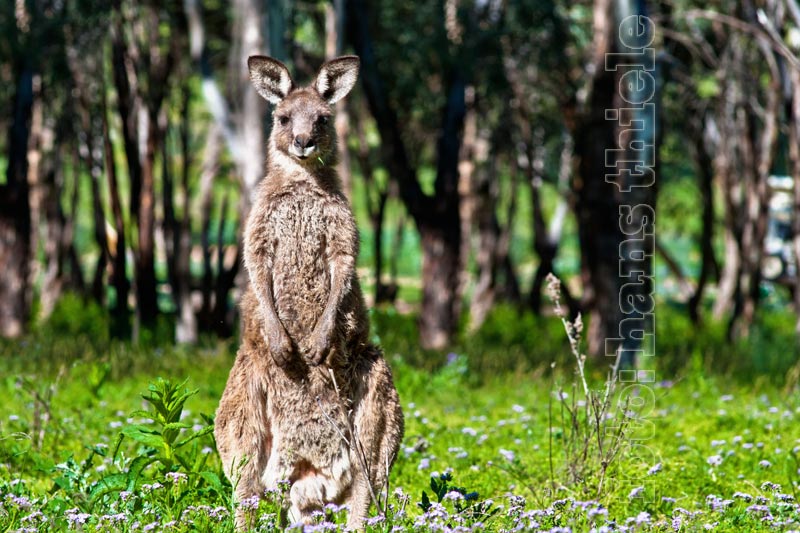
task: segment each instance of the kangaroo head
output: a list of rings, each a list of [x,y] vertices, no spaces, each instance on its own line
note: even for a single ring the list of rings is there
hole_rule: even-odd
[[[358,76],[359,60],[357,56],[344,56],[325,62],[311,86],[302,88],[296,87],[286,66],[278,60],[263,56],[251,56],[248,60],[250,77],[258,93],[275,106],[271,139],[276,149],[303,163],[314,165],[318,161],[323,161],[335,154],[336,133],[331,119],[332,105],[346,96],[354,86]]]

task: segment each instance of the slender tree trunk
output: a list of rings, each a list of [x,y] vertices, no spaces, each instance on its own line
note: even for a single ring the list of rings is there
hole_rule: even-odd
[[[5,184],[0,184],[0,270],[3,274],[0,278],[0,334],[4,337],[16,337],[22,334],[29,318],[30,304],[29,268],[31,228],[27,175],[28,165],[26,154],[27,149],[33,100],[33,69],[25,63],[17,72],[16,83],[12,104],[13,114],[9,129],[8,142],[8,162]]]
[[[543,139],[539,138],[534,141],[533,154],[529,159],[533,162],[529,166],[529,184],[531,189],[532,209],[533,213],[534,247],[536,253],[539,258],[539,264],[535,273],[528,301],[532,311],[538,315],[541,311],[543,285],[548,274],[556,273],[554,265],[560,242],[567,210],[567,201],[564,195],[560,198],[549,227],[546,223],[541,198],[541,187],[543,183],[544,158],[543,147]],[[566,195],[572,172],[574,144],[570,135],[565,132],[561,155],[558,179],[558,188],[561,194]],[[567,296],[566,301],[572,315],[577,315],[577,305],[564,283],[562,287]]]
[[[746,289],[744,295],[742,315],[742,334],[747,335],[755,319],[756,312],[760,299],[760,287],[762,279],[761,265],[764,252],[764,241],[767,231],[769,211],[769,193],[768,182],[777,149],[779,112],[782,89],[780,72],[771,43],[764,37],[759,35],[757,42],[769,70],[769,83],[763,88],[765,100],[763,111],[758,117],[751,111],[746,118],[752,141],[752,173],[753,179],[747,199],[749,224],[745,233],[745,246],[747,270]],[[751,13],[753,23],[756,23],[755,14]],[[761,123],[761,129],[757,131],[757,123]]]
[[[475,262],[478,273],[470,305],[470,318],[469,329],[474,332],[482,325],[497,300],[508,296],[501,283],[503,276],[511,276],[511,286],[515,285],[516,277],[512,271],[503,271],[503,265],[509,262],[510,233],[515,220],[516,204],[516,172],[510,180],[510,200],[505,210],[506,218],[502,228],[498,215],[501,192],[498,170],[504,159],[499,146],[507,145],[509,141],[503,133],[495,132],[493,141],[483,135],[478,135],[474,144],[473,160],[476,167],[473,174],[462,166],[462,181],[465,175],[474,174],[473,186],[468,192],[472,196],[470,217],[477,231],[477,243],[475,255]],[[472,225],[462,225],[462,235],[471,235],[473,230]],[[469,123],[472,118],[468,115],[464,131],[469,129]],[[467,256],[463,253],[461,261],[467,261]],[[494,157],[488,158],[489,153]],[[465,132],[465,145],[467,136]]]
[[[72,175],[70,205],[70,214],[67,219],[64,236],[64,246],[68,251],[68,258],[70,266],[71,276],[71,287],[77,290],[83,295],[87,294],[86,284],[84,278],[83,265],[78,257],[74,242],[74,229],[77,216],[80,194],[80,156],[78,148],[68,147],[72,156]]]
[[[508,191],[508,218],[505,224],[500,229],[496,253],[497,257],[497,273],[498,279],[495,283],[497,287],[497,297],[508,302],[518,305],[522,300],[517,274],[511,260],[510,251],[514,224],[516,219],[518,204],[519,173],[515,165],[509,164],[511,175]]]
[[[116,168],[108,121],[108,111],[104,88],[101,99],[102,107],[101,111],[102,119],[104,158],[109,197],[116,235],[116,244],[111,253],[112,270],[111,275],[111,284],[115,291],[115,302],[112,314],[112,335],[118,338],[130,338],[130,326],[128,302],[130,283],[127,276],[126,267],[127,262],[126,255],[127,251],[125,229]]]
[[[530,290],[529,305],[532,311],[537,315],[541,313],[541,301],[542,287],[546,276],[553,271],[553,264],[556,253],[556,246],[548,238],[541,197],[541,190],[544,180],[543,176],[545,151],[543,133],[542,128],[537,128],[533,135],[528,138],[526,143],[528,180],[531,194],[532,222],[534,249],[539,260]]]
[[[723,185],[726,209],[726,262],[720,284],[719,295],[714,307],[714,316],[719,319],[730,310],[728,333],[730,338],[746,336],[754,320],[760,297],[761,265],[768,220],[768,206],[769,202],[768,179],[774,160],[777,144],[781,89],[780,72],[770,42],[760,35],[756,37],[757,52],[749,46],[748,38],[733,34],[724,57],[726,62],[724,91],[718,105],[719,125],[721,145],[715,163]],[[765,85],[753,79],[747,67],[766,63],[769,75],[769,83]],[[742,13],[756,25],[756,19],[752,7],[745,6]],[[753,106],[759,95],[763,98],[763,105]]]
[[[86,141],[82,143],[80,151],[82,157],[87,160],[91,186],[94,235],[98,250],[98,257],[92,280],[92,287],[91,291],[94,299],[101,304],[105,304],[105,276],[108,259],[109,244],[105,224],[105,219],[99,179],[102,172],[102,166],[95,156],[96,152],[95,147],[96,138],[90,109],[88,107],[88,100],[85,95],[80,109]]]
[[[214,307],[212,315],[215,330],[220,337],[229,337],[233,332],[228,296],[234,284],[241,258],[241,247],[237,245],[235,257],[230,267],[226,267],[225,262],[224,230],[227,225],[229,199],[225,194],[221,205],[216,242],[217,256],[216,280],[214,296]]]
[[[214,177],[219,169],[219,161],[221,148],[220,129],[217,125],[213,125],[210,129],[207,136],[200,176],[198,195],[200,199],[201,227],[201,247],[203,266],[203,274],[201,280],[201,307],[198,319],[199,325],[204,331],[212,327],[212,293],[213,277],[210,252],[210,224],[211,196]]]
[[[458,169],[458,180],[460,231],[462,236],[460,258],[459,262],[461,266],[459,277],[458,299],[463,299],[472,277],[471,273],[468,267],[472,254],[473,243],[471,238],[473,225],[477,225],[476,216],[476,208],[479,201],[476,190],[478,186],[477,175],[479,163],[476,158],[479,132],[477,122],[476,95],[474,85],[465,87],[465,110],[463,132],[459,154]]]
[[[392,292],[390,301],[394,302],[399,290],[399,259],[402,253],[405,236],[407,219],[406,214],[401,212],[397,219],[391,247],[391,251],[389,257],[389,281],[388,286]],[[396,198],[396,193],[392,191],[392,198]]]
[[[44,257],[44,268],[40,293],[40,317],[45,318],[51,314],[66,285],[65,276],[65,263],[68,256],[68,249],[65,244],[71,245],[71,238],[67,241],[64,237],[65,233],[71,231],[67,225],[61,205],[60,199],[64,192],[64,179],[63,166],[61,160],[61,150],[54,149],[52,141],[56,133],[50,130],[45,136],[49,140],[44,147],[44,152],[51,154],[47,159],[46,168],[42,175],[41,188],[42,192],[41,201],[41,210],[43,226],[42,250]]]
[[[738,153],[732,145],[732,134],[736,126],[732,124],[735,104],[732,97],[728,97],[730,87],[726,87],[717,109],[718,124],[720,132],[720,143],[714,159],[714,168],[722,191],[725,209],[724,242],[724,259],[716,297],[712,311],[715,320],[720,320],[734,309],[734,302],[738,297],[741,255],[739,247],[742,219],[735,214],[740,211],[741,195],[734,179],[733,170]]]
[[[39,260],[38,254],[40,247],[40,232],[42,228],[44,185],[41,180],[44,169],[44,158],[48,150],[44,145],[46,137],[44,115],[44,104],[42,98],[42,77],[38,73],[33,76],[32,84],[33,88],[33,97],[30,127],[26,156],[28,161],[27,178],[29,194],[29,205],[31,225],[30,239],[29,274],[29,285],[33,291],[37,284],[42,265]]]
[[[701,126],[693,129],[695,165],[699,174],[699,185],[702,201],[702,231],[700,239],[701,257],[701,266],[696,288],[687,305],[691,320],[695,323],[700,323],[700,306],[706,285],[714,270],[715,256],[713,246],[714,224],[713,165],[712,160],[706,148],[706,142],[703,125],[703,120],[699,119]]]
[[[484,322],[498,297],[497,288],[501,241],[501,230],[496,212],[498,196],[498,186],[496,173],[484,168],[477,170],[478,177],[475,184],[474,220],[477,228],[477,246],[475,256],[475,261],[478,272],[474,290],[472,296],[469,315],[470,320],[469,330],[476,331]],[[465,236],[471,234],[471,225],[467,228],[461,226]],[[510,217],[509,223],[513,223],[513,217]],[[464,233],[465,228],[470,231]]]
[[[189,86],[185,84],[182,104],[180,132],[180,143],[182,156],[181,179],[182,217],[176,230],[177,234],[174,239],[174,255],[175,283],[173,287],[178,314],[176,329],[176,341],[180,343],[196,343],[198,336],[198,327],[196,314],[192,303],[190,262],[191,246],[191,219],[189,178],[192,158],[191,156],[189,130],[190,114],[190,93]]]
[[[372,151],[369,146],[364,128],[367,117],[362,114],[355,122],[355,132],[358,143],[358,147],[355,153],[364,183],[366,207],[371,226],[373,237],[374,299],[375,305],[385,302],[394,302],[397,292],[396,275],[389,284],[383,282],[384,261],[383,250],[386,207],[392,192],[396,197],[396,183],[390,182],[382,187],[377,182],[375,178]]]
[[[121,130],[130,186],[130,196],[129,211],[132,221],[137,219],[139,212],[139,197],[141,188],[142,172],[139,145],[139,131],[138,123],[139,109],[141,105],[131,84],[128,72],[134,69],[128,48],[124,40],[122,14],[119,5],[117,5],[111,34],[112,46],[113,76],[117,97],[117,109],[121,122]]]
[[[39,299],[41,318],[47,318],[52,312],[64,289],[62,245],[63,241],[62,232],[65,231],[63,213],[60,213],[58,180],[56,174],[61,169],[57,166],[48,170],[43,177],[43,190],[42,204],[44,219],[44,238],[42,244],[44,259],[44,269]]]
[[[352,198],[352,174],[350,156],[347,143],[350,127],[350,118],[346,98],[335,104],[336,110],[335,125],[338,142],[339,164],[338,172],[344,191],[348,198]],[[335,0],[325,4],[325,27],[326,31],[325,52],[326,61],[343,54],[343,35],[345,11],[344,0]]]
[[[154,264],[155,258],[155,165],[156,151],[160,135],[158,124],[158,117],[150,113],[148,121],[146,145],[142,168],[142,176],[138,214],[138,243],[135,261],[135,272],[137,304],[136,308],[138,324],[143,327],[152,327],[155,323],[158,312],[157,297],[157,287]]]
[[[793,181],[794,214],[793,223],[793,241],[795,269],[794,288],[794,306],[797,319],[795,331],[800,341],[800,72],[796,69],[789,69],[790,82],[792,91],[788,108],[789,122],[789,156]]]
[[[240,111],[237,116],[237,129],[243,152],[238,164],[243,187],[241,214],[244,220],[252,202],[256,186],[263,176],[266,144],[264,127],[266,111],[266,102],[253,88],[249,79],[247,59],[250,55],[263,54],[266,42],[263,35],[264,23],[264,15],[262,5],[255,0],[234,0],[234,48],[238,53],[231,65],[236,67],[233,74],[241,103]],[[275,14],[269,22],[270,28],[279,31],[276,27],[280,21],[275,19],[280,11],[274,2],[269,2],[270,14]]]

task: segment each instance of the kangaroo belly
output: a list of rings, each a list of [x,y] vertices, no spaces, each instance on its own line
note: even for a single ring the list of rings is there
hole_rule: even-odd
[[[268,413],[275,437],[271,444],[269,463],[265,472],[265,485],[272,488],[280,479],[287,479],[292,483],[291,498],[293,506],[301,510],[320,507],[330,502],[341,503],[351,487],[353,479],[350,451],[342,436],[349,433],[346,415],[334,388],[320,369],[311,373],[308,378],[300,382],[294,381],[282,374],[274,374],[273,390],[280,391],[271,397],[268,403]],[[288,417],[281,415],[287,412],[302,413],[302,417]]]

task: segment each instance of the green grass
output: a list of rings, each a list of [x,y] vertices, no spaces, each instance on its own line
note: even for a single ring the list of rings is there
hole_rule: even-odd
[[[578,416],[579,429],[572,427],[568,411],[581,399],[568,346],[556,319],[517,315],[513,309],[499,308],[479,332],[461,340],[453,355],[416,350],[414,318],[385,312],[373,313],[375,329],[393,367],[406,418],[405,438],[391,477],[388,518],[369,529],[452,530],[460,524],[466,529],[547,531],[558,526],[585,532],[611,523],[637,531],[697,531],[711,525],[715,531],[797,530],[797,498],[800,443],[800,396],[796,376],[800,365],[776,335],[790,323],[777,318],[760,325],[761,340],[705,355],[689,351],[682,365],[666,361],[656,373],[657,383],[619,389],[605,429],[628,421],[623,444],[600,487],[601,466],[592,447],[585,462],[569,452],[593,427]],[[235,344],[211,342],[196,348],[120,345],[103,337],[104,317],[88,306],[79,313],[66,302],[51,322],[23,341],[0,345],[4,365],[0,384],[0,531],[122,530],[232,531],[232,505],[208,428],[234,357]],[[160,377],[196,392],[171,414],[175,430],[168,436],[152,405],[141,398]],[[665,340],[665,360],[686,347],[677,338],[684,327],[678,314],[665,308],[662,314],[671,337]],[[756,347],[776,360],[759,370],[756,353],[738,366],[723,358]],[[269,500],[261,503],[263,529],[268,531],[280,504]],[[592,386],[602,387],[603,367],[592,362],[589,377]],[[771,380],[777,361],[789,370],[784,379]],[[326,519],[342,522],[345,513],[330,511]],[[199,437],[178,448],[180,440],[196,431]],[[712,326],[707,344],[719,341]],[[443,506],[420,507],[443,498]]]

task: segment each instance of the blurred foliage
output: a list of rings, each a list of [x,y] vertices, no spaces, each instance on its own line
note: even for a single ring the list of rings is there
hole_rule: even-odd
[[[554,316],[538,316],[503,303],[494,308],[480,329],[473,333],[462,330],[450,353],[419,349],[416,315],[401,313],[389,306],[371,310],[373,341],[380,343],[389,359],[419,370],[435,372],[459,360],[466,365],[462,377],[477,386],[494,376],[550,373],[553,362],[559,369],[570,365],[569,345],[564,335],[562,323]],[[0,356],[8,360],[7,375],[27,373],[33,369],[54,376],[64,368],[85,364],[108,363],[114,373],[112,379],[131,372],[147,374],[151,363],[167,369],[180,368],[188,359],[204,353],[210,355],[220,350],[233,355],[237,340],[219,341],[210,336],[203,338],[199,349],[171,345],[170,327],[163,327],[163,336],[146,339],[136,345],[108,338],[105,312],[96,305],[89,303],[74,295],[67,295],[49,319],[36,325],[36,333],[17,341],[0,341]],[[765,309],[748,337],[732,342],[727,341],[727,323],[713,321],[707,312],[702,326],[692,323],[681,305],[667,303],[660,306],[656,315],[656,352],[652,360],[659,375],[678,376],[693,373],[726,375],[746,382],[762,376],[780,383],[791,376],[791,370],[797,366],[794,318],[781,307]],[[590,359],[589,366],[602,375],[607,369],[607,361]],[[229,363],[217,361],[214,366],[226,373]],[[197,372],[212,371],[200,365]],[[23,349],[25,357],[17,357]]]

